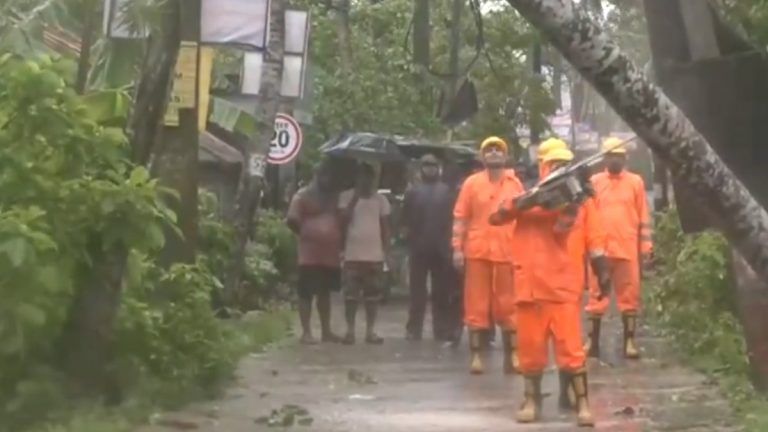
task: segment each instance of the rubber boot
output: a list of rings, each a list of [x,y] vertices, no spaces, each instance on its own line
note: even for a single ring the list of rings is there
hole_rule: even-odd
[[[571,376],[572,384],[576,398],[577,423],[579,427],[593,427],[595,424],[594,418],[589,407],[588,394],[588,385],[587,374],[585,370],[570,374]]]
[[[572,373],[561,370],[559,371],[560,391],[558,405],[561,410],[566,411],[573,411],[576,407],[576,394],[573,386]]]
[[[474,375],[479,375],[484,373],[484,367],[481,356],[482,344],[482,331],[474,330],[470,330],[469,335],[469,341],[471,358],[470,373]]]
[[[519,369],[519,360],[516,347],[516,332],[514,331],[504,330],[503,335],[504,363],[503,370],[506,375],[517,373]]]
[[[585,343],[584,349],[588,357],[599,358],[600,354],[600,340],[601,320],[601,316],[590,316],[589,320],[590,322],[590,327],[586,344]]]
[[[526,375],[524,379],[525,383],[525,388],[524,401],[516,415],[516,419],[518,423],[529,423],[537,421],[540,417],[542,401],[541,390],[541,386],[542,374],[536,374],[534,375]]]
[[[624,328],[624,354],[627,359],[637,359],[641,356],[637,347],[635,337],[637,316],[633,314],[624,314],[622,317]]]

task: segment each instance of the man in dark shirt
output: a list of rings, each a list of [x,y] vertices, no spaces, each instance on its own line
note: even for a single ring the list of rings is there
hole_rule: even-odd
[[[421,340],[426,304],[428,299],[427,278],[431,278],[431,292],[433,327],[433,334],[436,340],[451,341],[456,337],[456,326],[451,317],[451,304],[455,299],[454,286],[451,282],[451,248],[450,243],[452,224],[452,211],[453,191],[449,186],[440,180],[440,164],[435,156],[428,154],[420,159],[420,182],[414,185],[406,192],[403,211],[403,227],[406,231],[410,265],[410,304],[409,318],[406,328],[406,337],[411,340]]]

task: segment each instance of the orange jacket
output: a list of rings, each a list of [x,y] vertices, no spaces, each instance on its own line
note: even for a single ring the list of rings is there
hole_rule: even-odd
[[[516,303],[524,303],[542,301],[561,303],[568,302],[577,302],[583,292],[583,285],[579,286],[572,256],[569,247],[569,239],[574,226],[584,224],[584,210],[580,209],[574,216],[561,211],[550,211],[537,207],[522,212],[514,210],[511,206],[511,202],[506,202],[505,206],[515,226],[513,241],[515,296]]]
[[[593,175],[592,180],[596,194],[597,205],[606,231],[606,256],[612,258],[636,260],[639,252],[649,254],[652,250],[652,244],[650,218],[644,183],[640,176],[625,170],[616,176],[606,171]]]
[[[606,233],[601,216],[598,210],[595,198],[589,198],[583,204],[581,210],[582,215],[576,221],[572,229],[568,239],[568,247],[569,251],[579,283],[579,288],[583,288],[586,280],[586,276],[585,272],[588,267],[588,262],[587,258],[604,254],[606,243]]]
[[[512,258],[511,244],[514,227],[509,225],[501,226],[492,226],[489,222],[490,215],[496,212],[502,202],[520,194],[523,190],[523,186],[512,170],[506,170],[499,182],[491,183],[485,170],[469,176],[462,186],[454,208],[453,238],[452,243],[454,250],[463,252],[466,259],[482,259],[497,262],[511,262]]]

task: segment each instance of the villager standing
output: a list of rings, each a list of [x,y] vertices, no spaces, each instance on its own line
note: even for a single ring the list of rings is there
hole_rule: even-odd
[[[637,359],[640,355],[635,339],[637,319],[641,303],[641,264],[646,265],[650,262],[653,250],[651,225],[646,192],[642,177],[626,170],[627,151],[619,138],[608,138],[603,145],[603,150],[608,152],[605,157],[606,167],[605,171],[594,175],[592,179],[598,209],[606,230],[606,254],[619,310],[621,312],[624,330],[624,356],[630,359]],[[590,299],[586,308],[590,323],[589,337],[586,348],[591,357],[599,357],[599,347],[601,320],[608,308],[610,299],[602,296],[597,281],[592,280],[590,288]]]
[[[321,325],[321,337],[323,342],[338,342],[339,338],[331,331],[331,307],[330,296],[332,292],[340,291],[341,277],[340,258],[342,239],[337,210],[338,196],[333,187],[331,174],[327,163],[318,168],[311,183],[297,192],[292,199],[287,214],[287,224],[298,237],[298,278],[297,289],[299,305],[299,313],[302,329],[301,343],[313,344],[317,342],[312,335],[311,324],[312,299],[316,299],[318,313]]]
[[[437,157],[428,153],[420,159],[420,181],[408,189],[404,197],[403,222],[409,253],[410,275],[410,303],[409,316],[406,328],[406,338],[412,340],[421,340],[423,324],[428,297],[427,280],[431,280],[431,305],[433,334],[435,339],[441,341],[451,341],[455,339],[455,326],[450,317],[453,292],[450,273],[452,269],[451,246],[452,212],[453,199],[450,187],[440,179],[441,167]]]
[[[505,373],[513,373],[517,366],[517,356],[515,352],[515,334],[516,330],[512,262],[512,226],[492,226],[488,220],[506,197],[517,195],[523,191],[522,185],[512,170],[507,170],[508,147],[505,141],[497,137],[489,137],[481,143],[480,148],[484,169],[468,177],[463,184],[454,208],[453,239],[453,260],[456,267],[464,270],[464,321],[469,330],[470,348],[472,356],[470,370],[472,374],[484,373],[484,367],[480,354],[482,346],[482,333],[491,329],[494,320],[499,324],[503,331]]]
[[[384,265],[389,256],[390,234],[389,219],[391,208],[387,198],[376,191],[376,176],[374,167],[363,163],[358,169],[355,188],[342,193],[339,200],[339,208],[341,212],[341,225],[345,240],[344,245],[343,281],[345,301],[345,311],[347,331],[342,343],[355,344],[355,324],[357,308],[360,303],[364,304],[366,320],[366,344],[381,344],[384,340],[374,332],[379,303],[382,298],[384,279]]]

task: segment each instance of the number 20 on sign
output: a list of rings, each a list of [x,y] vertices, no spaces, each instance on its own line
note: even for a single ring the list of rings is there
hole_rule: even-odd
[[[274,127],[274,131],[270,146],[268,158],[268,162],[272,164],[285,164],[291,162],[298,155],[302,145],[303,138],[301,129],[297,121],[289,115],[280,113],[276,115]]]

